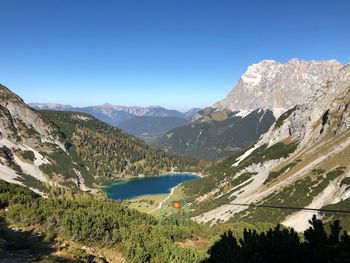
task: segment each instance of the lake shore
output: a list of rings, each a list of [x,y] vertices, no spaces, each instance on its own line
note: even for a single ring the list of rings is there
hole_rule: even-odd
[[[169,193],[167,194],[166,194],[144,195],[136,197],[132,199],[128,200],[132,205],[132,207],[139,210],[147,213],[150,214],[156,215],[156,212],[158,212],[164,202],[166,202],[170,199],[172,198],[175,200],[179,200],[184,197],[181,188],[183,184],[184,183],[181,183],[171,188]],[[157,206],[152,208],[149,211],[149,208],[145,208],[143,205],[139,206],[136,205],[145,202],[150,202],[148,201],[153,201],[157,203]]]
[[[176,186],[172,188],[171,189],[171,190],[167,197],[159,203],[158,207],[157,207],[149,212],[148,213],[150,214],[156,211],[161,208],[162,204],[171,198],[171,197],[174,193],[176,189],[177,188],[181,186],[183,184],[181,183]]]
[[[165,175],[178,174],[192,174],[198,176],[202,178],[207,177],[207,175],[197,172],[165,172],[167,173],[161,175]]]

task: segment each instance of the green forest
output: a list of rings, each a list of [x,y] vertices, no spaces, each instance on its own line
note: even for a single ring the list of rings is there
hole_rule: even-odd
[[[58,127],[61,132],[59,135],[67,151],[74,157],[89,167],[90,173],[94,175],[95,182],[103,184],[117,177],[136,176],[140,174],[149,175],[155,175],[165,173],[171,171],[199,171],[205,167],[205,163],[193,158],[184,157],[168,154],[161,150],[152,149],[140,139],[123,132],[119,129],[104,123],[87,114],[81,113],[54,111],[40,111],[42,115]],[[55,160],[60,158],[59,153],[53,153],[51,158]],[[53,167],[45,167],[46,172]]]
[[[153,144],[160,148],[169,150],[169,152],[190,156],[194,156],[207,161],[213,161],[223,159],[235,154],[243,150],[248,147],[259,138],[261,134],[265,133],[271,126],[274,123],[275,119],[271,111],[263,111],[255,110],[244,118],[231,116],[223,120],[217,121],[205,121],[201,120],[191,123],[191,125],[181,126],[170,131],[156,140]]]
[[[242,222],[238,222],[211,227],[191,222],[180,224],[159,225],[155,217],[127,208],[123,203],[107,200],[103,197],[84,193],[74,194],[68,191],[53,191],[49,198],[43,198],[26,188],[0,181],[0,210],[1,222],[7,222],[0,225],[0,237],[5,236],[9,241],[5,247],[0,248],[0,260],[21,251],[32,247],[30,240],[20,241],[21,245],[12,240],[5,225],[12,224],[25,227],[34,226],[36,230],[45,233],[42,242],[59,242],[56,240],[72,240],[88,246],[108,247],[121,252],[128,262],[220,262],[347,262],[350,255],[350,237],[346,232],[342,232],[339,220],[326,225],[314,217],[310,222],[311,226],[302,234],[296,233],[293,229],[257,223],[253,225]],[[207,239],[209,244],[204,249],[183,246],[186,240]],[[86,262],[92,255],[83,254],[75,256],[76,262]],[[35,259],[39,261],[43,259],[43,255],[38,254]],[[54,262],[67,262],[56,257]],[[64,259],[69,261],[69,256]]]

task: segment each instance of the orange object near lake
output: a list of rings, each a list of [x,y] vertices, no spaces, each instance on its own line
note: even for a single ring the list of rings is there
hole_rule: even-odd
[[[181,205],[180,204],[178,201],[174,201],[173,206],[175,209],[179,209]]]

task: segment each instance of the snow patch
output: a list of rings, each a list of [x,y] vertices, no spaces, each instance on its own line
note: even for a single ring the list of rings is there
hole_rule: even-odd
[[[260,124],[262,120],[266,113],[266,111],[264,111],[264,112],[260,118],[259,117],[259,122]],[[263,110],[260,108],[258,112],[259,113]]]
[[[236,114],[233,116],[238,117],[242,117],[243,118],[250,114],[252,111],[253,110],[242,110],[240,111]]]
[[[254,147],[253,147],[249,149],[245,152],[244,153],[244,154],[240,156],[234,164],[233,163],[231,167],[236,166],[238,166],[241,161],[242,161],[250,155],[254,150],[258,148],[258,144],[255,144]]]

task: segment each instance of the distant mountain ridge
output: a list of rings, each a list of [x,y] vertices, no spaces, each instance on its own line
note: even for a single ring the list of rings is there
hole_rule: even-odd
[[[28,103],[29,106],[35,109],[44,110],[55,110],[72,111],[88,113],[99,119],[104,118],[105,121],[110,124],[116,126],[122,122],[131,119],[135,117],[147,116],[160,117],[174,117],[184,119],[191,119],[195,113],[201,109],[198,108],[193,108],[186,112],[182,112],[175,110],[171,110],[164,108],[160,106],[152,106],[146,107],[130,106],[131,107],[124,106],[114,105],[107,103],[101,105],[95,106],[79,107],[75,107],[68,105],[53,103]]]
[[[113,105],[106,103],[100,106],[74,107],[67,105],[51,103],[28,103],[32,108],[40,110],[50,110],[67,111],[80,112],[90,114],[96,118],[113,126],[120,128],[126,132],[144,139],[153,138],[161,135],[171,129],[184,125],[194,118],[200,109],[198,108],[193,108],[186,112],[180,112],[176,110],[169,110],[159,106],[141,107],[133,106],[129,107],[123,106]]]

